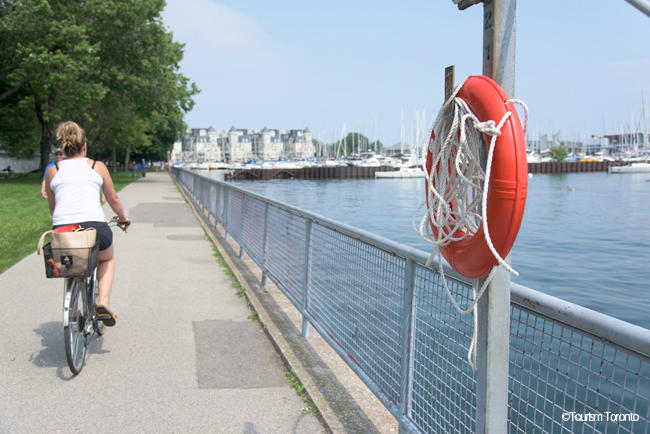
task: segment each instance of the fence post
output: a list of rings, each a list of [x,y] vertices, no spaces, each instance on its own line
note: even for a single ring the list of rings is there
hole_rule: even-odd
[[[219,225],[220,223],[221,225],[221,220],[219,214],[219,209],[221,204],[222,196],[222,191],[223,187],[219,184],[215,184],[216,195],[215,196],[215,210],[214,214],[215,222],[215,230],[217,230]]]
[[[399,410],[399,432],[410,432],[408,417],[411,390],[410,386],[413,360],[412,355],[413,349],[412,345],[413,323],[415,317],[414,312],[415,302],[414,304],[415,293],[414,289],[415,283],[415,265],[412,259],[407,258],[405,263],[404,280],[404,289],[403,310],[401,320],[401,329],[400,334],[402,347],[401,350],[401,376]]]
[[[209,214],[208,206],[209,200],[209,187],[210,183],[205,179],[201,177],[201,194],[202,212],[204,216],[208,216]]]
[[[510,275],[503,267],[499,267],[490,285],[477,304],[478,323],[477,364],[477,416],[476,433],[507,433],[509,358],[510,321]]]
[[[223,228],[224,226],[225,235],[224,237],[225,241],[228,241],[229,235],[229,213],[230,201],[231,189],[227,187],[226,191],[226,195],[224,209],[223,214],[224,212],[224,220],[223,218],[224,223]]]
[[[263,223],[264,227],[263,228],[262,251],[262,270],[261,287],[265,290],[265,286],[267,277],[266,272],[266,250],[268,234],[268,215],[269,203],[265,202],[264,220]]]
[[[311,274],[311,247],[310,249],[311,242],[312,222],[311,218],[306,220],[305,237],[305,247],[304,256],[305,262],[304,279],[303,308],[307,313],[309,304],[309,293]],[[307,339],[309,332],[309,322],[303,314],[302,321],[302,337]]]
[[[243,255],[244,231],[244,216],[245,204],[247,199],[247,195],[242,195],[241,205],[240,212],[240,236],[238,241],[239,245],[239,252],[238,257],[241,259]]]

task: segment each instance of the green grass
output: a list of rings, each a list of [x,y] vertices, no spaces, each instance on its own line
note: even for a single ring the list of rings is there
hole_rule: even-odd
[[[35,251],[40,235],[51,228],[51,219],[47,200],[40,195],[41,181],[40,175],[35,173],[16,175],[15,179],[0,178],[0,274],[6,270],[21,259]],[[111,174],[117,191],[133,181],[129,172],[119,172]]]
[[[295,391],[305,404],[304,411],[318,418],[321,417],[319,412],[307,394],[305,388],[295,376],[289,368],[285,368],[285,376],[289,381],[290,385]]]
[[[215,245],[210,239],[213,251],[213,256],[215,256],[219,265],[222,267],[224,272],[229,279],[232,287],[235,291],[238,296],[245,299],[245,291],[228,265],[220,253],[216,245]]]
[[[132,177],[130,173],[126,171],[121,171],[119,172],[111,173],[111,177],[115,186],[116,191],[118,192],[122,189],[127,185],[135,180]]]

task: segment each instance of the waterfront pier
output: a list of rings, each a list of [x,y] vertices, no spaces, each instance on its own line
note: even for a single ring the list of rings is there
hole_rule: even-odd
[[[629,165],[627,161],[618,160],[616,161],[565,161],[561,162],[557,161],[528,163],[528,173],[538,174],[559,173],[601,172],[607,172],[608,167]]]
[[[399,169],[391,166],[370,167],[356,166],[316,166],[312,167],[295,168],[245,169],[235,169],[225,175],[225,180],[257,180],[280,179],[352,179],[375,178],[375,172],[395,171]]]
[[[389,166],[374,167],[352,166],[343,167],[325,166],[312,166],[299,168],[255,168],[251,169],[245,168],[228,170],[224,176],[226,180],[258,180],[281,179],[362,179],[375,178],[375,172],[397,171],[397,167]],[[622,166],[630,163],[625,161],[573,161],[557,162],[536,162],[527,164],[528,173],[537,174],[596,172],[606,172],[610,166]]]

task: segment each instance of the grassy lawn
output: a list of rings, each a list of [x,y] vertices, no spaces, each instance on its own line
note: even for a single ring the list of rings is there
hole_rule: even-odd
[[[27,255],[35,251],[40,235],[51,228],[51,220],[47,200],[40,196],[41,177],[35,173],[17,175],[15,179],[0,178],[0,229],[0,274]],[[129,172],[119,172],[111,174],[117,191],[133,181]]]

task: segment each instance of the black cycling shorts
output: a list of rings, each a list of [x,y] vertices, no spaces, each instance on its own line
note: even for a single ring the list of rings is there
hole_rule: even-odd
[[[78,224],[83,228],[95,228],[97,233],[97,239],[99,242],[99,250],[105,250],[109,248],[112,244],[113,238],[113,233],[111,229],[106,222],[82,222]],[[53,226],[53,229],[63,226],[67,226],[69,224],[59,225]]]

